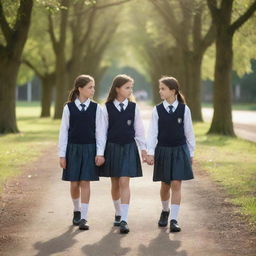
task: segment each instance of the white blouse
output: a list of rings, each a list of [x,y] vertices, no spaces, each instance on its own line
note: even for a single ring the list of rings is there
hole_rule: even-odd
[[[59,152],[59,157],[65,157],[66,155],[66,151],[68,139],[69,122],[70,114],[67,104],[64,107],[62,117],[60,129],[59,138],[59,146],[58,144]],[[105,147],[105,143],[100,135],[101,134],[100,127],[101,124],[103,119],[102,109],[99,104],[97,104],[96,115],[96,143],[97,155],[103,155],[100,150],[103,146],[104,145]],[[78,98],[74,101],[77,107],[81,112],[82,108],[80,105],[81,103]],[[87,99],[83,104],[85,104],[85,111],[86,111],[90,104],[91,100]]]
[[[147,151],[148,155],[154,155],[155,148],[157,144],[158,140],[157,141],[158,133],[158,120],[159,118],[156,106],[153,109],[151,122],[149,128],[148,132],[147,145]],[[191,113],[189,108],[186,104],[185,106],[184,121],[184,131],[190,155],[192,158],[194,155],[195,143],[195,139],[192,122]],[[174,104],[169,104],[166,100],[164,101],[163,102],[164,107],[168,113],[169,111],[169,106],[172,105],[173,107],[173,111],[175,111],[178,105],[178,100],[175,100]]]

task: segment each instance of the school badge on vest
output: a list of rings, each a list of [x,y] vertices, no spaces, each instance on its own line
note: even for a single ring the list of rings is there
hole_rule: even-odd
[[[127,120],[127,124],[129,127],[132,123],[132,120]]]
[[[182,118],[178,118],[177,120],[180,125],[182,122]]]

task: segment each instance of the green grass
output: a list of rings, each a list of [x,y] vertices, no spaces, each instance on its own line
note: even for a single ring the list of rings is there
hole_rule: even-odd
[[[3,185],[6,180],[11,177],[20,173],[24,165],[33,161],[36,160],[41,153],[43,149],[47,148],[51,144],[57,140],[58,132],[60,121],[53,120],[50,118],[39,118],[40,112],[40,108],[39,103],[34,102],[30,103],[17,103],[17,119],[18,125],[20,132],[19,134],[11,134],[0,136],[0,154],[1,158],[0,165],[0,192],[2,191]]]
[[[201,168],[209,173],[212,179],[222,185],[230,196],[227,200],[236,205],[241,206],[240,211],[243,215],[248,215],[250,220],[255,224],[256,222],[256,165],[256,144],[239,138],[230,138],[222,136],[212,135],[206,135],[206,133],[209,128],[209,124],[203,123],[196,123],[195,126],[196,139],[197,143],[196,155],[196,159],[199,163]]]

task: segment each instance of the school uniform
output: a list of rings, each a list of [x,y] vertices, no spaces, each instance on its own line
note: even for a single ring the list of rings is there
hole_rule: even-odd
[[[136,142],[141,150],[146,150],[146,145],[144,135],[144,130],[137,103],[129,102],[127,98],[124,102],[119,102],[116,100],[106,103],[103,109],[103,116],[104,121],[102,125],[103,137],[104,135],[106,143],[105,150],[105,164],[100,169],[100,176],[107,177],[121,177],[125,176],[132,177],[142,177],[142,172],[141,163]],[[101,149],[104,153],[104,148]]]
[[[102,113],[100,106],[97,103],[93,102],[89,99],[82,104],[77,98],[74,102],[67,103],[64,108],[63,113],[59,138],[59,157],[66,157],[66,167],[63,171],[62,179],[66,181],[79,181],[83,180],[92,181],[99,180],[99,169],[95,164],[95,157],[98,152],[101,143],[102,143],[98,137]]]
[[[152,119],[149,129],[147,145],[149,155],[154,155],[154,166],[153,181],[161,181],[169,183],[173,180],[189,180],[194,178],[191,163],[191,158],[194,154],[195,141],[190,111],[188,106],[177,101],[177,99],[171,106],[166,100],[153,108]]]

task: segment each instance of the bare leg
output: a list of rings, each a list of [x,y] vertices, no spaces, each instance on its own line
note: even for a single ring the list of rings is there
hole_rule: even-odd
[[[170,184],[164,183],[166,182],[161,182],[160,194],[161,200],[162,201],[166,201],[170,199],[170,186],[171,188]]]
[[[120,198],[120,193],[119,182],[119,178],[113,177],[111,177],[111,193],[113,201],[119,200]]]
[[[171,188],[172,192],[171,203],[172,204],[180,205],[181,199],[181,183],[183,183],[179,180],[173,180],[171,183]]]
[[[130,200],[130,189],[129,185],[130,177],[120,177],[119,184],[120,190],[121,204],[129,204]]]
[[[90,199],[90,181],[82,181],[80,182],[81,192],[81,203],[83,203],[88,204]]]
[[[75,180],[75,182],[71,181],[70,184],[70,190],[71,198],[74,199],[80,198],[80,182],[76,182]]]

